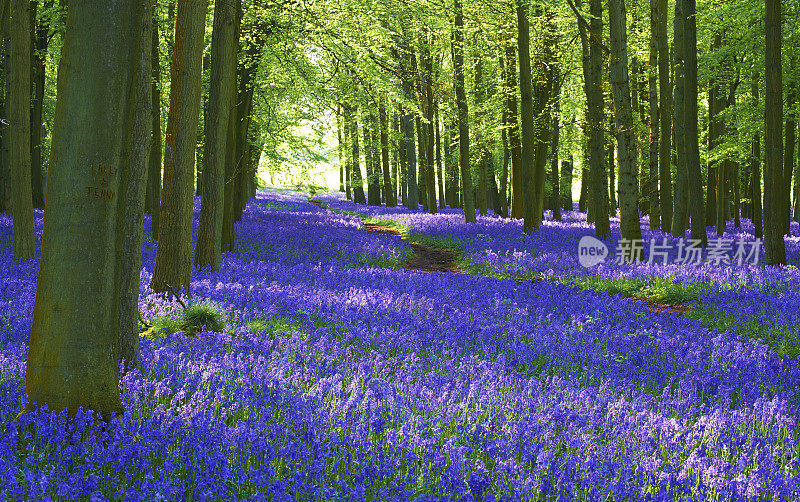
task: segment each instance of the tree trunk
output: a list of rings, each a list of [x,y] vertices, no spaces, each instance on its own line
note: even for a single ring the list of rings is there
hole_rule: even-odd
[[[680,238],[685,234],[688,209],[685,204],[688,202],[687,193],[688,180],[686,150],[685,92],[685,52],[686,48],[685,33],[685,19],[682,1],[678,1],[675,6],[674,29],[674,46],[675,50],[674,75],[675,84],[674,97],[674,130],[676,158],[676,172],[675,195],[673,206],[673,216],[671,232],[672,236]]]
[[[342,116],[342,120],[343,152],[342,157],[344,164],[345,191],[347,200],[352,200],[352,193],[351,189],[352,185],[351,169],[352,161],[351,156],[352,152],[352,148],[350,148],[351,141],[348,122],[348,114],[346,106],[341,106]]]
[[[43,22],[36,23],[36,15],[38,2],[31,2],[31,49],[33,96],[33,104],[31,109],[30,126],[31,140],[30,144],[31,150],[31,178],[33,207],[44,208],[44,197],[42,184],[43,176],[43,159],[42,155],[43,129],[43,107],[45,88],[45,65],[46,53],[49,40],[48,33],[48,26]]]
[[[610,225],[608,213],[608,179],[605,167],[604,142],[604,133],[603,129],[604,115],[602,85],[602,62],[603,56],[600,44],[602,37],[602,0],[590,0],[591,25],[590,63],[590,82],[588,86],[587,102],[589,111],[590,141],[590,162],[592,173],[593,188],[592,192],[593,214],[596,235],[600,237],[606,237],[610,231]]]
[[[499,204],[501,208],[501,216],[508,217],[510,213],[507,194],[508,190],[508,183],[510,156],[510,151],[508,143],[508,126],[506,109],[504,109],[502,113],[502,125],[501,137],[503,153],[503,161],[501,175],[499,194]],[[501,65],[501,72],[502,70],[502,64]],[[502,62],[502,58],[499,59]]]
[[[343,159],[344,158],[343,154],[344,148],[343,143],[341,121],[341,111],[339,106],[336,112],[337,138],[337,149],[339,168],[339,191],[344,194],[345,190],[345,171]]]
[[[574,164],[572,155],[570,155],[569,160],[565,160],[561,162],[561,176],[564,181],[564,187],[562,199],[562,208],[566,211],[574,211],[574,204],[572,194],[573,176]]]
[[[608,135],[606,151],[607,153],[607,162],[609,177],[609,214],[612,216],[616,216],[618,203],[616,199],[617,190],[616,183],[615,147],[615,141],[614,136],[615,126],[613,120],[611,120],[608,125],[610,130],[612,133]]]
[[[379,105],[380,127],[381,155],[383,174],[384,191],[387,207],[396,207],[395,192],[392,183],[390,168],[389,151],[388,118],[386,108],[386,98],[382,95]]]
[[[739,162],[733,161],[731,164],[731,175],[733,183],[732,190],[733,199],[734,223],[735,228],[740,229],[741,227],[740,212],[740,187],[739,170],[740,166]]]
[[[649,212],[650,230],[661,229],[661,207],[659,197],[658,175],[660,126],[659,117],[658,74],[658,48],[656,43],[658,27],[658,9],[657,0],[652,0],[650,4],[650,21],[651,35],[649,47],[649,62],[648,81],[650,112],[649,173],[648,191],[649,195]]]
[[[118,359],[120,352],[120,315],[130,297],[124,278],[124,247],[138,239],[143,231],[133,223],[140,223],[144,166],[149,144],[149,33],[140,27],[153,21],[149,3],[109,0],[78,2],[70,5],[59,73],[58,95],[52,136],[47,203],[42,242],[42,253],[27,363],[26,386],[29,408],[46,404],[51,411],[67,410],[72,415],[82,408],[95,411],[107,418],[122,411],[119,388]],[[132,218],[131,195],[138,192],[139,214]],[[138,295],[138,269],[127,271],[135,276]],[[140,247],[128,256],[141,256]]]
[[[423,77],[421,83],[425,117],[426,121],[425,128],[426,165],[425,180],[428,208],[431,214],[436,214],[437,210],[436,191],[435,161],[434,157],[435,153],[434,108],[433,81],[434,76],[433,63],[430,51],[431,41],[431,36],[426,28],[423,32],[423,38],[420,52]]]
[[[691,239],[700,240],[705,247],[707,240],[707,232],[704,215],[698,132],[698,112],[697,108],[698,96],[697,67],[697,37],[695,0],[682,0],[684,22],[683,31],[685,48],[683,52],[684,58],[684,98],[683,102],[684,138],[686,157],[687,193],[688,209],[691,220]]]
[[[784,191],[783,152],[782,138],[783,114],[782,65],[781,56],[781,0],[766,0],[765,15],[765,65],[770,71],[766,72],[765,111],[765,157],[764,194],[764,229],[766,260],[769,265],[777,265],[786,264],[786,257],[784,235],[782,231],[783,211],[781,196]]]
[[[11,178],[12,182],[13,250],[14,257],[18,260],[28,260],[35,257],[36,249],[33,224],[31,184],[30,110],[31,98],[30,5],[30,0],[10,0],[10,21],[11,31],[9,79],[10,96],[9,109],[9,126]]]
[[[465,222],[476,222],[476,218],[472,196],[472,181],[469,162],[469,137],[468,108],[465,88],[463,52],[464,48],[463,33],[464,27],[461,0],[454,0],[455,26],[453,41],[455,91],[458,110],[459,136],[459,162],[462,184],[463,203]]]
[[[505,61],[506,65],[504,77],[505,89],[505,108],[507,115],[509,149],[510,153],[511,169],[511,217],[519,219],[524,218],[523,194],[524,188],[524,173],[521,158],[521,146],[517,105],[517,86],[516,77],[517,59],[516,50],[513,43],[513,39],[508,39],[505,48]]]
[[[208,103],[207,121],[204,125],[206,131],[203,157],[204,165],[204,191],[202,199],[194,261],[194,265],[199,268],[209,266],[216,269],[221,262],[225,183],[225,168],[228,128],[236,125],[229,123],[236,85],[237,50],[238,46],[237,33],[237,19],[241,0],[216,0],[215,5],[211,49],[210,85]]]
[[[397,111],[392,114],[391,122],[390,141],[392,156],[392,176],[393,198],[395,205],[399,204],[398,199],[400,195],[400,170],[399,166],[400,162],[400,148],[397,139],[398,139],[399,123],[400,123]]]
[[[548,157],[552,120],[552,111],[550,101],[556,85],[556,65],[552,64],[553,56],[553,47],[558,44],[556,29],[552,19],[552,13],[548,12],[546,16],[545,28],[545,41],[543,49],[542,60],[537,63],[537,73],[534,77],[534,110],[535,124],[534,169],[531,190],[525,195],[530,197],[534,204],[534,211],[532,215],[534,228],[538,228],[543,219],[545,192],[546,169]]]
[[[235,245],[235,210],[234,206],[235,202],[235,190],[237,166],[236,159],[237,141],[238,106],[232,106],[229,111],[230,116],[228,120],[229,125],[226,142],[224,179],[225,181],[223,209],[222,242],[221,246],[223,251],[234,251]]]
[[[0,90],[2,105],[0,112],[1,116],[7,118],[7,114],[10,108],[11,88],[9,75],[11,67],[10,62],[10,48],[11,44],[10,17],[9,13],[10,5],[9,0],[3,0],[0,4],[0,31],[2,35],[2,50],[1,59],[4,75],[3,86]],[[9,127],[0,127],[0,210],[11,215],[11,169],[10,156],[11,134]]]
[[[152,89],[151,93],[152,131],[153,136],[149,161],[145,201],[145,209],[151,216],[151,232],[153,239],[158,239],[158,234],[160,206],[162,150],[161,131],[161,75],[158,44],[158,24],[154,18],[152,33],[151,56]]]
[[[379,206],[381,205],[379,182],[380,165],[375,162],[376,156],[376,147],[373,136],[375,123],[374,116],[371,109],[364,119],[362,128],[364,140],[364,150],[368,189],[368,205]]]
[[[669,71],[670,66],[669,57],[669,48],[667,44],[667,0],[656,0],[658,7],[658,22],[656,34],[656,42],[658,50],[658,62],[660,125],[659,162],[659,178],[661,209],[661,227],[664,231],[671,229],[672,219],[672,203],[671,156],[671,125],[672,105],[671,100],[672,92]]]
[[[795,169],[794,180],[794,199],[793,218],[795,222],[800,222],[800,146],[797,149],[797,164]],[[798,120],[798,133],[800,136],[800,120]],[[798,82],[799,87],[800,86],[800,82]],[[800,89],[797,90],[800,92]],[[799,233],[800,235],[800,228]]]
[[[752,213],[751,217],[755,227],[755,237],[760,238],[764,238],[763,229],[763,219],[761,189],[761,137],[759,132],[755,132],[752,139],[751,178],[751,183]],[[759,83],[761,79],[760,74],[756,73],[753,77],[751,90],[753,99],[753,105],[757,110],[759,99]]]
[[[797,72],[797,63],[795,58],[792,58],[790,67],[788,73],[790,77],[787,83],[787,92],[784,135],[785,135],[785,143],[783,157],[784,184],[782,192],[784,208],[782,209],[783,227],[784,236],[790,234],[791,210],[791,194],[793,165],[795,161],[795,150],[797,122],[795,114],[795,109],[797,102],[797,85],[795,80],[795,76]]]
[[[397,147],[399,167],[398,190],[404,206],[407,207],[408,201],[407,180],[407,167],[408,163],[407,158],[407,144],[404,128],[403,113],[402,106],[398,104],[397,117]]]
[[[616,117],[618,153],[618,158],[620,173],[620,205],[621,209],[620,220],[621,235],[622,239],[641,240],[641,229],[638,208],[638,193],[637,166],[635,160],[635,140],[628,67],[626,10],[624,0],[609,0],[609,24],[611,35],[611,77]]]
[[[631,67],[632,87],[631,91],[633,114],[635,147],[635,161],[638,171],[637,178],[639,183],[638,190],[639,196],[638,203],[640,215],[648,214],[648,201],[646,197],[646,184],[648,176],[646,171],[648,163],[644,154],[645,149],[644,146],[647,142],[643,134],[643,126],[646,114],[644,107],[645,101],[643,91],[644,86],[640,77],[642,69],[637,57],[633,56],[631,59]]]
[[[419,195],[422,206],[423,212],[428,212],[428,197],[426,180],[427,180],[428,159],[427,158],[427,126],[423,125],[421,118],[418,116],[415,117],[417,136],[417,148],[419,161],[418,184]]]
[[[487,150],[485,131],[484,91],[483,76],[483,59],[477,46],[474,55],[474,115],[473,119],[474,129],[475,145],[477,152],[478,183],[477,198],[477,204],[480,215],[487,215],[488,209],[487,193],[488,189],[486,163],[486,157],[491,154]]]
[[[358,133],[358,125],[356,115],[355,117],[356,109],[352,106],[345,107],[346,117],[346,122],[350,127],[350,137],[352,141],[352,157],[351,173],[353,178],[354,196],[354,202],[357,204],[366,204],[367,202],[363,187],[363,180],[360,167],[360,157]]]
[[[405,179],[406,183],[404,197],[405,207],[413,210],[417,210],[419,206],[419,189],[417,181],[417,163],[416,150],[414,140],[415,135],[414,118],[410,110],[406,110],[406,112],[403,116],[402,123],[404,135],[403,141],[405,145],[405,157],[406,161],[405,166]],[[403,83],[406,99],[414,99],[414,95],[413,88],[410,82],[405,79]]]
[[[143,228],[147,166],[152,146],[152,61],[152,28],[154,19],[153,8],[151,2],[139,2],[138,35],[134,34],[137,45],[136,50],[132,52],[132,77],[121,162],[123,174],[119,184],[120,203],[117,213],[117,229],[116,281],[119,298],[119,321],[120,327],[118,360],[126,369],[139,365],[140,354],[139,337],[139,297],[142,254]]]
[[[251,147],[249,139],[250,126],[252,117],[254,90],[254,81],[258,67],[260,54],[262,47],[256,42],[251,42],[248,48],[246,59],[240,74],[238,101],[236,136],[235,143],[236,149],[235,153],[234,212],[235,221],[240,221],[247,202],[246,192],[245,188],[248,175],[246,168],[249,151]]]
[[[165,292],[172,288],[184,288],[188,294],[191,271],[194,165],[201,92],[201,71],[207,4],[207,0],[178,0],[175,29],[175,43],[171,73],[170,106],[165,140],[164,177],[160,215],[159,238],[151,286],[153,292]]]
[[[552,216],[554,221],[561,221],[561,205],[560,188],[559,165],[560,115],[560,107],[559,94],[556,94],[554,106],[555,108],[552,123],[551,152],[551,176],[552,192],[550,200],[550,204],[552,211]]]
[[[439,118],[439,106],[436,102],[434,119],[435,133],[435,151],[436,161],[439,208],[444,210],[446,207],[446,199],[444,183],[444,175],[441,144],[441,130]]]
[[[529,24],[527,3],[522,0],[517,0],[518,48],[520,79],[521,109],[521,157],[523,184],[522,188],[524,215],[524,230],[528,231],[538,227],[540,219],[535,217],[537,203],[531,196],[536,192],[535,175],[535,118],[532,83]]]

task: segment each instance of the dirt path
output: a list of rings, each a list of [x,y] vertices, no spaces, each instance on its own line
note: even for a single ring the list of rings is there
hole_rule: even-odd
[[[411,242],[410,246],[414,254],[410,260],[405,264],[404,269],[428,272],[443,272],[460,273],[455,263],[456,255],[455,251],[432,248],[421,244]],[[363,223],[363,228],[368,231],[393,235],[397,236],[401,236],[397,230],[392,228],[372,223]]]
[[[633,296],[629,298],[634,302],[646,303],[651,313],[665,313],[682,315],[691,309],[691,305],[683,304],[669,304],[661,303],[645,297],[637,296]]]
[[[404,269],[428,272],[439,272],[462,273],[456,265],[456,251],[433,248],[421,244],[410,242],[410,246],[414,253],[411,259],[405,264]],[[682,315],[691,309],[691,305],[681,304],[668,304],[660,303],[648,298],[639,296],[631,296],[630,301],[645,303],[651,312],[656,314],[663,313]],[[362,222],[363,228],[367,231],[392,235],[403,238],[400,233],[394,228],[367,222]],[[311,199],[310,202],[324,209],[332,210],[328,205]]]

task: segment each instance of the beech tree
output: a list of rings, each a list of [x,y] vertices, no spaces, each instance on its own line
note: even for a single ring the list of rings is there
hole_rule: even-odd
[[[782,41],[781,18],[781,0],[765,0],[765,65],[768,70],[765,74],[765,140],[764,195],[764,243],[767,263],[771,265],[786,264],[783,218],[782,212],[785,208],[782,195],[785,181],[783,169],[783,100],[781,47]]]
[[[237,36],[236,23],[240,8],[240,0],[216,0],[215,5],[211,52],[211,62],[210,87],[203,160],[205,164],[203,171],[204,175],[205,191],[202,201],[194,263],[198,267],[211,266],[217,268],[221,262],[223,217],[225,188],[225,167],[228,130],[236,84],[236,74]]]
[[[463,203],[465,222],[476,222],[475,208],[472,196],[472,180],[469,163],[469,138],[468,107],[465,88],[464,67],[463,57],[464,51],[464,42],[463,31],[464,27],[461,0],[454,0],[455,22],[453,37],[454,83],[458,115],[459,143],[459,162],[462,185]],[[525,8],[518,5],[518,9]]]
[[[9,143],[12,191],[11,201],[13,220],[13,252],[16,259],[23,260],[33,259],[36,250],[35,246],[32,209],[30,132],[31,72],[30,31],[30,2],[26,0],[10,0],[10,20],[11,32],[10,36],[9,79]]]
[[[72,415],[80,408],[93,410],[107,417],[121,411],[117,363],[128,340],[138,344],[138,304],[135,318],[129,307],[133,283],[137,300],[142,225],[145,164],[150,145],[150,55],[152,8],[149,1],[89,0],[70,4],[59,72],[59,86],[54,120],[41,259],[26,372],[26,391],[30,407],[45,405],[52,411],[68,410]],[[122,327],[134,324],[134,333],[122,333]]]
[[[203,41],[208,0],[177,0],[174,52],[172,56],[170,104],[165,140],[164,173],[157,250],[151,286],[154,292],[176,291],[181,288],[188,292],[191,272],[192,229],[195,151],[200,108]]]
[[[616,117],[618,154],[620,170],[620,200],[621,214],[620,225],[622,238],[641,241],[641,231],[637,200],[638,194],[637,167],[635,161],[635,142],[628,68],[627,39],[627,17],[624,0],[609,0],[609,24],[611,36],[611,75]]]

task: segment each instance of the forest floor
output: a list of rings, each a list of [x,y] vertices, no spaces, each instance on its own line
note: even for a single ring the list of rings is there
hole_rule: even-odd
[[[676,265],[674,251],[665,264],[607,262],[588,269],[579,264],[578,243],[594,232],[582,213],[566,211],[561,222],[546,219],[537,232],[523,233],[521,222],[488,215],[466,225],[459,209],[443,209],[435,216],[405,209],[354,205],[335,192],[310,199],[304,192],[264,190],[248,206],[236,228],[237,250],[225,254],[219,270],[193,270],[188,308],[148,290],[157,243],[148,237],[143,247],[140,309],[148,328],[141,337],[142,366],[123,375],[120,388],[126,413],[105,426],[88,413],[71,422],[42,410],[17,417],[26,404],[23,380],[39,262],[16,263],[10,253],[11,219],[0,216],[0,402],[0,499],[173,500],[200,499],[309,500],[543,500],[558,499],[599,500],[795,500],[800,498],[800,290],[800,270],[790,267],[779,270],[743,263]],[[199,310],[218,317],[220,326],[191,331],[185,322]],[[752,239],[752,225],[745,220],[742,229],[727,228],[725,239]],[[651,231],[643,218],[644,239],[676,245],[667,234]],[[800,263],[800,237],[786,238],[790,261]],[[610,249],[619,244],[619,227],[615,218],[611,237],[603,241]],[[35,224],[40,239],[42,212],[37,210]],[[195,229],[200,208],[195,200]]]

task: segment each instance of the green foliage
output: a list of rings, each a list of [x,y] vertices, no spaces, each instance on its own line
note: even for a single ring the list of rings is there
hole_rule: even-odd
[[[215,304],[210,302],[192,303],[178,313],[171,315],[167,314],[150,319],[149,325],[140,335],[149,340],[164,338],[180,331],[188,335],[194,335],[202,331],[224,332],[225,326],[224,314],[221,308]]]
[[[192,303],[185,308],[181,315],[181,328],[187,334],[195,334],[203,330],[217,332],[222,332],[225,327],[225,323],[223,319],[223,314],[220,307],[212,303]]]
[[[655,276],[641,278],[635,277],[615,277],[611,278],[594,276],[574,278],[560,278],[559,282],[571,284],[583,290],[590,289],[597,291],[603,291],[611,295],[620,295],[624,297],[636,297],[661,304],[682,305],[693,303],[697,301],[702,291],[709,286],[698,281],[692,282],[676,282],[666,278]]]

